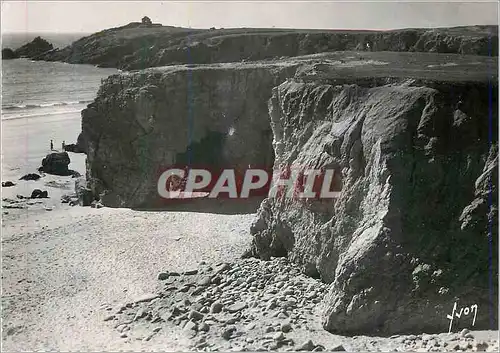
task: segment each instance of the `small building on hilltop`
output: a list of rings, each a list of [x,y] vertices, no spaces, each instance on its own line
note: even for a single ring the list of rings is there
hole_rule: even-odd
[[[143,25],[152,25],[152,22],[150,18],[146,16],[144,16],[141,21]]]

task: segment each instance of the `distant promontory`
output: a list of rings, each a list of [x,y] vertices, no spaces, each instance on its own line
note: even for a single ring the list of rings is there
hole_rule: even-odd
[[[30,42],[26,44],[15,50],[13,50],[10,48],[2,48],[2,60],[10,59],[14,59],[23,57],[28,58],[34,58],[40,55],[48,52],[54,49],[53,45],[46,40],[38,36]]]
[[[498,26],[475,26],[426,29],[402,29],[386,31],[285,29],[271,28],[196,29],[168,26],[151,23],[150,18],[144,17],[141,22],[133,22],[123,26],[109,29],[81,38],[65,48],[57,49],[38,56],[33,60],[60,61],[75,64],[90,64],[102,67],[110,67],[126,70],[133,70],[177,64],[202,64],[264,60],[270,60],[325,52],[346,51],[430,52],[469,55],[498,56]]]

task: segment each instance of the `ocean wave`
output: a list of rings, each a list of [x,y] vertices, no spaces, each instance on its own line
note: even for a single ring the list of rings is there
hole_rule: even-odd
[[[80,101],[58,102],[49,103],[33,104],[12,104],[2,105],[2,110],[10,110],[31,109],[42,108],[51,107],[64,106],[82,104],[88,104],[92,102],[92,100],[80,100]]]
[[[44,113],[24,114],[12,114],[6,115],[2,114],[2,121],[9,120],[23,119],[32,118],[39,118],[49,116],[60,115],[77,113],[81,112],[81,108],[77,110],[52,111]]]

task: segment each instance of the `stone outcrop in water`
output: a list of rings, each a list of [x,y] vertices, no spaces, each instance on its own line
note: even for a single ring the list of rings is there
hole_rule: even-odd
[[[138,21],[127,25],[102,31],[80,39],[67,47],[38,56],[36,60],[60,61],[91,64],[103,67],[114,67],[128,70],[178,64],[196,64],[249,61],[298,56],[324,52],[353,50],[364,51],[433,52],[498,56],[498,26],[477,26],[430,29],[406,29],[386,31],[332,30],[307,30],[251,28],[221,29],[193,29],[156,25],[144,25]]]
[[[38,56],[54,49],[53,45],[44,39],[38,36],[30,42],[26,44],[15,50],[16,57],[34,58]]]
[[[496,314],[497,302],[489,303],[488,272],[488,219],[492,220],[492,277],[497,276],[497,197],[490,198],[490,184],[496,189],[498,156],[497,105],[498,84],[495,58],[423,53],[370,53],[340,52],[269,62],[167,67],[111,76],[103,83],[95,100],[82,113],[83,138],[87,141],[87,181],[94,198],[101,198],[106,206],[123,207],[158,206],[157,179],[164,166],[181,164],[240,167],[248,164],[279,167],[291,165],[334,168],[341,178],[342,190],[339,200],[298,202],[290,199],[266,199],[251,230],[254,236],[252,253],[257,257],[285,256],[302,267],[304,272],[329,284],[329,293],[324,303],[323,324],[327,330],[339,333],[382,334],[447,331],[449,322],[446,318],[457,300],[460,308],[477,304],[479,308],[475,328],[489,328],[489,306]],[[461,319],[454,327],[469,327],[471,322]],[[491,88],[492,105],[488,100]]]

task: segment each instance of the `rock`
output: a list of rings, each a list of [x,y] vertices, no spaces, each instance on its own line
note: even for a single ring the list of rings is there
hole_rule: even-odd
[[[107,31],[103,31],[81,38],[65,48],[50,50],[36,58],[42,60],[92,64],[101,67],[115,67],[129,71],[154,66],[164,66],[176,64],[197,64],[227,62],[240,62],[256,60],[281,60],[299,55],[313,54],[336,50],[367,51],[431,51],[447,53],[472,54],[498,56],[498,35],[493,26],[481,26],[461,27],[460,30],[447,28],[431,29],[427,28],[419,29],[388,31],[373,31],[368,33],[361,31],[321,31],[305,34],[297,30],[269,29],[264,33],[247,28],[239,30],[212,27],[203,31],[203,36],[206,41],[185,45],[189,40],[190,30],[184,34],[172,31],[171,27],[153,23],[149,24],[138,21]],[[155,44],[150,47],[145,47],[146,52],[139,52],[135,50],[146,42]],[[491,36],[492,48],[488,50],[488,36]],[[189,55],[193,50],[198,54],[188,59]],[[231,40],[232,46],[226,47],[226,40]],[[256,35],[263,39],[255,42]],[[238,48],[249,48],[243,52]],[[216,42],[219,37],[222,42]],[[286,41],[279,40],[287,37]]]
[[[139,310],[138,310],[133,319],[133,321],[135,321],[139,319],[144,318],[147,314],[147,312],[145,310],[141,309]]]
[[[78,201],[81,206],[90,206],[94,200],[94,196],[92,190],[86,186],[86,182],[84,178],[80,178],[75,181],[75,191],[78,198]]]
[[[268,197],[259,208],[253,232],[252,250],[255,256],[264,259],[284,254],[291,259],[296,259],[308,274],[331,284],[322,313],[322,322],[325,329],[336,334],[349,335],[360,331],[366,334],[389,335],[404,332],[440,332],[451,301],[450,295],[436,295],[441,287],[461,288],[453,296],[476,302],[488,302],[487,269],[480,271],[472,282],[452,275],[460,272],[462,255],[476,259],[487,257],[489,247],[479,244],[471,254],[468,243],[485,232],[488,224],[487,179],[497,180],[497,140],[490,146],[487,138],[488,124],[476,117],[488,114],[487,103],[479,103],[468,90],[460,90],[461,99],[450,98],[449,91],[458,89],[465,78],[459,74],[451,81],[436,77],[428,78],[437,85],[421,83],[417,88],[397,84],[393,86],[361,84],[347,78],[341,86],[311,79],[313,68],[299,68],[296,77],[275,87],[268,103],[273,136],[276,169],[290,165],[311,165],[333,171],[332,189],[339,192],[336,198],[319,201]],[[475,160],[480,162],[468,165],[453,186],[445,187],[460,164],[459,160]],[[475,328],[488,328],[487,315],[477,319]],[[486,95],[486,81],[480,79],[474,89]],[[470,297],[471,288],[481,288],[479,299]],[[447,123],[438,128],[434,125],[446,116]],[[497,227],[497,215],[495,210],[489,217]],[[381,272],[388,275],[389,282],[379,280]],[[450,260],[448,250],[451,246],[456,255]],[[331,227],[324,227],[324,219],[331,219]],[[472,191],[467,194],[460,191],[466,185]],[[432,276],[438,269],[443,272],[437,279]],[[306,295],[311,299],[316,295],[316,290]],[[360,210],[355,217],[351,217],[352,210]],[[300,218],[298,214],[308,214],[312,217]],[[381,322],[381,327],[375,327],[372,322]],[[418,313],[412,312],[411,307],[418,307]],[[406,136],[419,136],[410,141]],[[497,205],[497,196],[491,203]],[[423,114],[412,115],[417,110]]]
[[[69,156],[67,152],[55,152],[47,155],[42,161],[42,165],[38,170],[46,173],[51,174],[63,176],[67,176],[73,174],[68,168],[69,163],[70,165],[70,160]]]
[[[2,187],[11,187],[16,185],[16,184],[10,181],[4,181],[6,182],[2,182]]]
[[[297,347],[296,351],[312,351],[315,347],[315,346],[312,341],[313,340],[308,340],[304,342],[304,343]]]
[[[243,302],[239,302],[239,303],[234,304],[228,307],[227,306],[227,311],[231,313],[235,313],[240,311],[246,308],[247,306],[247,304]]]
[[[39,198],[48,198],[48,193],[47,191],[43,191],[39,189],[34,189],[30,197],[30,198],[34,199]]]
[[[232,336],[233,332],[237,331],[235,330],[237,329],[233,326],[231,326],[226,328],[225,328],[222,334],[222,338],[224,338],[226,340],[230,340]]]
[[[39,36],[37,36],[30,42],[26,44],[15,50],[15,56],[22,57],[33,58],[37,56],[47,52],[53,49],[53,45]]]
[[[285,339],[285,337],[283,333],[284,332],[277,332],[277,333],[273,335],[273,340],[277,341],[281,341]]]
[[[203,319],[204,315],[201,313],[195,310],[191,310],[189,314],[188,318],[194,321],[198,321]]]
[[[157,280],[167,280],[169,277],[169,273],[167,272],[161,272],[163,273],[159,273],[157,278],[159,279]]]
[[[210,276],[205,276],[196,283],[200,286],[206,286],[210,285],[212,277]]]
[[[333,351],[346,351],[342,344],[338,344],[340,345],[336,345],[330,350]]]
[[[86,153],[86,148],[84,143],[82,139],[82,141],[79,140],[83,137],[81,133],[78,137],[79,141],[75,144],[68,144],[64,145],[64,151],[76,153]]]
[[[210,308],[210,313],[218,313],[222,311],[223,305],[219,302],[217,301],[213,303]]]
[[[198,271],[197,269],[193,269],[195,270],[189,270],[182,273],[185,275],[195,275],[199,272]]]
[[[91,202],[91,208],[94,208],[99,209],[103,207],[102,203],[99,201],[94,200],[94,201]]]
[[[18,56],[12,49],[8,48],[3,48],[1,53],[2,57],[2,60],[6,60],[15,59],[19,58],[19,54]]]
[[[185,324],[186,325],[182,328],[186,331],[197,331],[198,327],[198,326],[194,321],[190,320]]]
[[[488,343],[484,342],[477,342],[475,343],[476,351],[486,351],[486,350],[488,347],[489,346]]]
[[[143,295],[142,295],[137,298],[132,302],[135,303],[135,304],[145,302],[149,302],[159,297],[159,295],[157,294],[148,293]]]
[[[286,333],[290,331],[291,329],[291,324],[288,322],[286,322],[281,324],[281,331]]]
[[[203,322],[199,324],[199,331],[208,332],[210,328],[210,326],[205,322]]]
[[[470,333],[470,330],[469,330],[465,328],[461,330],[460,335],[461,337],[465,337],[466,335]]]
[[[110,321],[114,319],[115,317],[115,315],[110,315],[106,317],[105,317],[103,321]]]
[[[20,180],[24,180],[28,181],[29,180],[36,180],[40,179],[40,175],[33,173],[28,173],[20,178]]]
[[[222,263],[216,267],[215,272],[214,274],[217,275],[221,273],[230,268],[229,264],[225,263]]]
[[[83,133],[83,132],[79,134],[78,139],[77,137],[76,149],[82,153],[87,153],[88,149],[88,146],[87,139]]]

